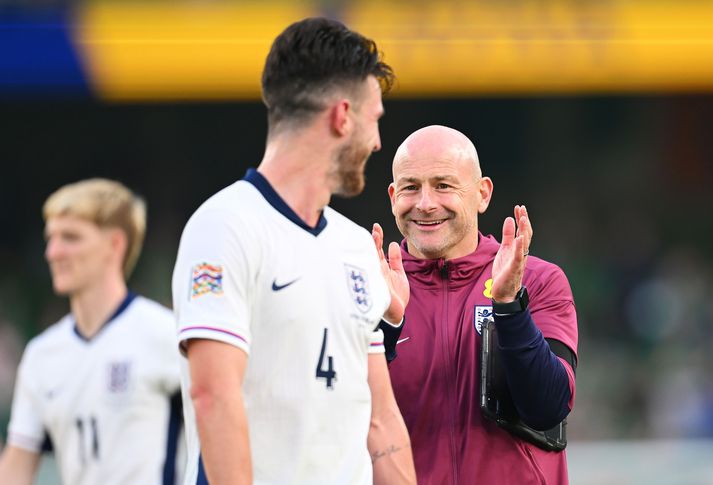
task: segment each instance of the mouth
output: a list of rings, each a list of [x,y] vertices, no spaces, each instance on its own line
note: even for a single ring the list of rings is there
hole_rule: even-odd
[[[50,272],[54,275],[59,275],[67,273],[69,269],[68,265],[64,264],[50,264]]]
[[[438,228],[447,221],[447,219],[427,220],[412,219],[411,222],[417,226],[421,229],[426,230],[436,229]]]

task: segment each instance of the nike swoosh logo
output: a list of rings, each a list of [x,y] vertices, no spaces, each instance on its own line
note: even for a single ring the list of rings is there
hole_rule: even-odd
[[[291,285],[300,279],[299,277],[295,279],[286,283],[286,284],[279,285],[277,284],[277,280],[275,279],[272,284],[272,290],[275,291],[279,291]]]
[[[410,339],[410,337],[405,337],[405,338],[397,340],[397,345],[406,341]]]

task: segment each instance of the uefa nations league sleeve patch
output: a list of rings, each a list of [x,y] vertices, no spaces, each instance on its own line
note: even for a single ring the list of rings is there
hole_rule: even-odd
[[[218,265],[206,263],[201,263],[192,267],[191,274],[191,298],[194,299],[204,295],[212,294],[218,296],[223,294],[223,269],[222,265]]]

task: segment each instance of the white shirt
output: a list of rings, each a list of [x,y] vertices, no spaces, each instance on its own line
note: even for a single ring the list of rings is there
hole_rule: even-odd
[[[383,333],[374,331],[391,298],[382,274],[370,233],[326,206],[317,229],[311,229],[300,220],[258,172],[251,170],[245,178],[213,196],[197,210],[184,229],[173,277],[173,297],[181,342],[194,338],[211,339],[231,344],[250,354],[242,388],[248,421],[254,479],[256,484],[277,483],[372,483],[371,463],[366,444],[371,412],[371,396],[367,381],[369,352],[383,352]],[[188,444],[187,485],[204,479],[199,464],[200,445],[188,391],[190,387],[188,367],[185,359],[181,373]]]
[[[150,300],[130,294],[114,315],[95,336],[88,340],[78,334],[73,317],[69,314],[29,342],[19,367],[9,427],[8,443],[31,452],[39,452],[46,437],[50,439],[56,456],[63,483],[68,485],[151,484],[164,483],[164,462],[169,461],[168,477],[175,475],[176,435],[169,439],[169,430],[173,433],[180,424],[180,406],[176,407],[171,421],[171,398],[180,388],[173,315],[169,310]]]

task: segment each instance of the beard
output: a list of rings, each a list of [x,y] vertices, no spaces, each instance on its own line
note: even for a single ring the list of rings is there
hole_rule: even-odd
[[[334,194],[345,197],[352,197],[358,195],[363,191],[365,184],[365,178],[364,171],[367,160],[371,154],[371,150],[367,148],[361,148],[357,142],[354,141],[340,148],[336,155],[332,173],[336,181],[336,187]]]
[[[452,210],[444,209],[442,215],[426,217],[417,211],[413,210],[395,217],[397,227],[406,240],[409,248],[415,250],[418,257],[428,259],[453,258],[453,253],[466,239],[477,238],[477,225],[474,219],[467,219],[462,213],[458,214]],[[444,225],[438,232],[428,233],[421,232],[413,221],[420,219],[445,219]],[[464,256],[460,253],[457,257]]]

